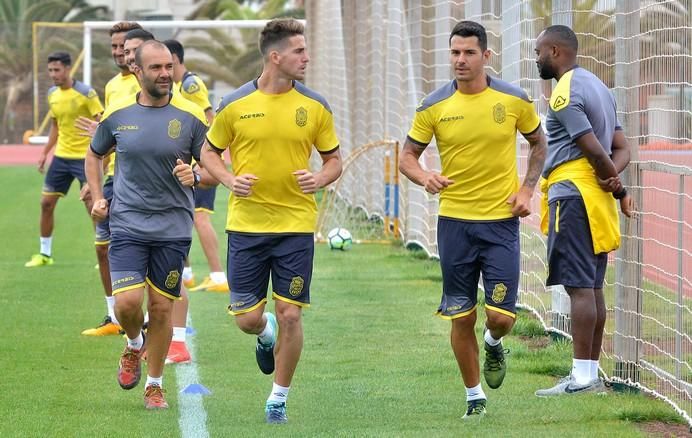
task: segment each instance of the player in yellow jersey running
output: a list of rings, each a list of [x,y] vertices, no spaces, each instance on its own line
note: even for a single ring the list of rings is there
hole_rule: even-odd
[[[269,22],[261,32],[259,44],[264,63],[261,75],[222,99],[202,152],[202,165],[225,186],[232,190],[227,217],[228,247],[227,268],[231,292],[229,309],[241,331],[258,336],[255,352],[259,369],[266,374],[275,373],[273,386],[265,406],[267,423],[287,423],[286,402],[290,385],[300,357],[303,343],[302,308],[309,305],[317,210],[314,195],[315,191],[333,182],[341,174],[342,164],[331,111],[324,98],[301,84],[308,61],[303,25],[294,19],[277,19]],[[309,159],[314,146],[320,154],[323,164],[319,171],[309,171]],[[268,283],[271,276],[276,315],[265,311]],[[229,172],[219,154],[229,148],[233,172]]]
[[[484,281],[486,324],[484,335],[485,358],[483,372],[487,385],[494,389],[501,385],[507,372],[502,337],[509,333],[515,322],[520,260],[519,217],[530,215],[530,201],[541,172],[546,152],[546,140],[533,104],[519,87],[487,75],[484,68],[490,56],[485,29],[480,24],[470,21],[461,21],[453,29],[450,36],[450,59],[456,78],[428,95],[418,107],[401,156],[400,169],[413,183],[423,186],[429,194],[440,194],[440,203],[437,238],[443,279],[443,293],[438,315],[451,321],[451,343],[466,390],[467,408],[464,419],[480,418],[485,413],[486,397],[480,382],[479,349],[474,330],[477,314],[477,287],[480,273]],[[434,135],[442,164],[441,173],[424,170],[418,160]],[[516,139],[518,130],[530,144],[527,173],[520,187],[517,168]]]
[[[115,102],[139,91],[140,87],[136,77],[131,71],[126,61],[124,51],[125,37],[128,32],[135,29],[143,29],[137,22],[118,22],[109,30],[111,46],[111,54],[116,66],[121,71],[108,81],[105,87],[105,105],[106,109]],[[107,314],[101,323],[97,326],[83,331],[81,335],[95,336],[118,335],[121,329],[114,312],[114,299],[112,292],[108,254],[110,239],[109,220],[107,218],[96,224],[95,244],[99,265],[99,269],[107,306]],[[113,195],[114,153],[105,160],[107,164],[106,176],[103,189],[105,199],[110,202]],[[97,125],[91,120],[83,118],[77,120],[77,127],[92,134]],[[85,185],[81,196],[87,196],[88,185]]]
[[[40,156],[37,168],[42,174],[49,154],[55,146],[54,157],[47,171],[42,190],[40,225],[40,251],[25,264],[26,267],[36,267],[54,264],[52,249],[52,238],[54,226],[54,211],[59,198],[66,195],[74,179],[78,180],[81,186],[85,183],[84,162],[89,139],[82,136],[74,126],[77,118],[81,116],[94,120],[104,111],[95,89],[71,77],[71,56],[65,52],[56,52],[48,56],[48,73],[54,85],[48,92],[48,103],[50,108],[51,124],[49,139]],[[88,196],[84,201],[88,210],[91,210],[91,200]]]
[[[183,279],[190,282],[185,285],[191,287],[190,291],[199,291],[203,290],[228,293],[229,289],[225,272],[222,267],[218,252],[218,240],[210,218],[214,211],[214,205],[216,193],[216,186],[195,189],[195,227],[203,250],[208,263],[210,274],[198,286],[192,287],[194,279],[192,268],[186,265]],[[174,62],[174,79],[176,87],[184,97],[194,102],[204,110],[210,124],[213,119],[213,111],[210,104],[208,91],[203,81],[195,74],[187,70],[184,63],[184,48],[178,40],[168,40],[164,42],[172,53]],[[199,169],[204,182],[208,173],[204,169]]]

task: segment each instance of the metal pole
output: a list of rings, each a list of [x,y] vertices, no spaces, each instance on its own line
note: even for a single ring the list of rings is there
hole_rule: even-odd
[[[680,381],[682,380],[681,371],[681,363],[686,361],[683,357],[682,342],[682,333],[684,333],[683,318],[684,295],[683,292],[683,257],[684,231],[683,226],[685,217],[684,216],[685,175],[679,175],[679,182],[678,209],[678,269],[677,290],[678,306],[676,312],[676,326],[675,349],[675,357],[677,360],[675,363],[675,377]]]
[[[91,85],[91,73],[92,51],[92,41],[91,28],[88,24],[89,22],[85,22],[84,25],[83,43],[84,51],[84,56],[85,60],[83,68],[83,82],[88,85]]]

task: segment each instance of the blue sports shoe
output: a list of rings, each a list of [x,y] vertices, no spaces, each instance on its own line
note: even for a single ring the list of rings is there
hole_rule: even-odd
[[[271,325],[273,333],[273,337],[270,344],[263,344],[258,337],[256,347],[256,359],[258,366],[263,373],[268,375],[273,373],[275,368],[274,353],[274,348],[277,336],[278,328],[275,316],[271,312],[266,312],[267,324]]]
[[[286,402],[267,402],[265,407],[266,421],[269,424],[284,424],[288,422],[286,411]]]

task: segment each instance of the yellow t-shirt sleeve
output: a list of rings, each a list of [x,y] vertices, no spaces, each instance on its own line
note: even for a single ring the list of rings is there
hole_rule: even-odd
[[[409,137],[416,142],[426,145],[430,143],[434,134],[434,125],[433,121],[434,119],[431,108],[424,109],[426,110],[416,112],[411,129],[408,133],[408,137]]]
[[[335,130],[333,118],[332,114],[323,107],[321,121],[315,142],[315,146],[319,152],[330,152],[334,150],[339,146],[339,142]]]
[[[87,99],[87,107],[89,111],[90,115],[95,116],[101,113],[105,110],[104,109],[97,94],[95,90],[92,89],[88,94]]]
[[[211,107],[206,86],[199,80],[195,79],[195,81],[187,87],[183,86],[181,90],[183,97],[191,101],[197,105],[203,110],[205,111]]]
[[[536,130],[540,123],[540,119],[534,107],[533,103],[521,100],[521,107],[519,117],[517,121],[517,127],[520,132],[524,134],[529,134]]]
[[[233,135],[231,125],[227,120],[231,111],[227,109],[221,111],[214,119],[206,135],[207,139],[212,146],[218,149],[223,150],[227,149],[233,139]]]

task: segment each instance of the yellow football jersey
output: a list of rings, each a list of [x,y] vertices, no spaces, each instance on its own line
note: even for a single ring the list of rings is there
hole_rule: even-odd
[[[107,108],[119,100],[126,98],[140,91],[141,88],[135,74],[122,75],[122,71],[112,78],[105,86],[105,106]],[[116,154],[112,153],[110,156],[110,160],[108,163],[108,168],[105,175],[111,177],[114,175]]]
[[[56,120],[58,128],[58,137],[56,150],[54,155],[61,158],[70,159],[84,159],[89,145],[89,138],[82,135],[82,131],[75,127],[75,121],[81,116],[93,119],[104,110],[95,89],[75,79],[73,85],[70,89],[63,89],[59,87],[52,87],[48,92],[48,102],[50,110],[50,116]]]
[[[289,92],[276,95],[266,94],[258,90],[256,80],[247,83],[223,99],[207,136],[209,143],[219,150],[230,149],[232,167],[236,175],[249,173],[259,177],[252,188],[252,194],[246,198],[230,195],[226,230],[253,233],[311,233],[315,232],[317,211],[314,195],[302,193],[293,172],[309,168],[309,161],[313,146],[321,153],[329,153],[337,150],[338,144],[331,111],[325,99],[297,81]]]
[[[517,131],[527,134],[536,130],[540,124],[540,120],[532,103],[520,88],[501,80],[488,77],[488,86],[480,93],[469,95],[458,92],[456,80],[436,90],[423,100],[417,109],[412,128],[408,134],[409,140],[425,147],[435,135],[442,166],[441,174],[455,181],[440,193],[440,206],[439,215],[464,220],[496,220],[512,218],[511,205],[507,204],[507,199],[518,190],[519,182],[518,178],[516,141]]]
[[[184,74],[181,82],[175,84],[174,88],[178,90],[183,97],[195,103],[204,111],[205,111],[211,108],[208,91],[203,81],[195,74],[188,71]]]

